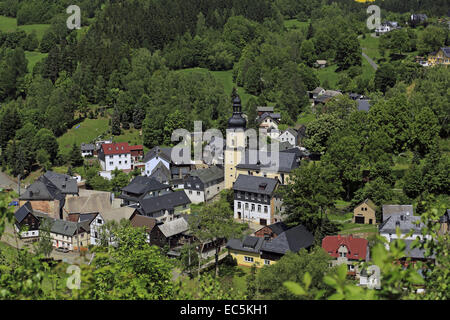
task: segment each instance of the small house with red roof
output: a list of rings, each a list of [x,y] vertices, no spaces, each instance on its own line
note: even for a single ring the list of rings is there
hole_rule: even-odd
[[[143,155],[143,149],[142,145],[133,146],[129,146],[128,142],[123,142],[119,143],[110,143],[102,144],[98,156],[103,171],[107,173],[117,169],[125,171],[130,171],[134,169],[136,165],[136,162],[141,160]],[[108,176],[108,174],[103,176]]]
[[[348,273],[351,275],[359,275],[357,263],[368,261],[370,253],[368,246],[368,240],[361,238],[354,238],[352,235],[348,236],[336,235],[338,236],[326,236],[322,241],[322,248],[330,254],[334,259],[331,264],[334,266],[346,263],[348,267]]]

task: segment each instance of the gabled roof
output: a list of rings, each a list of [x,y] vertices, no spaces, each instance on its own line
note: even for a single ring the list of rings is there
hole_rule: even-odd
[[[269,171],[274,171],[273,169],[278,166],[276,172],[280,172],[289,173],[294,169],[298,167],[298,164],[296,156],[294,153],[281,152],[273,154],[269,151],[270,152],[260,151],[256,151],[255,159],[253,159],[254,153],[250,154],[250,150],[246,150],[245,154],[243,156],[244,159],[236,166],[239,169],[245,169],[258,170],[265,169]],[[270,161],[272,156],[275,156],[272,162],[268,164],[262,164]]]
[[[420,222],[420,217],[414,216],[408,215],[410,216],[404,215],[392,215],[387,217],[387,219],[383,221],[379,228],[379,232],[382,233],[395,234],[398,227],[401,233],[405,234],[413,231],[414,234],[420,234],[423,226],[423,223]]]
[[[428,258],[433,259],[435,258],[435,254],[433,254],[430,256],[425,256],[426,251],[425,249],[417,248],[412,248],[412,243],[416,240],[404,240],[406,246],[405,251],[405,257],[409,257],[415,259],[421,259]]]
[[[105,220],[106,221],[113,221],[120,222],[122,219],[129,220],[136,211],[137,209],[133,207],[129,207],[125,206],[124,207],[116,208],[111,208],[106,210],[102,210],[100,213]]]
[[[450,58],[450,47],[442,47],[441,49],[443,52],[445,56]]]
[[[90,225],[93,220],[97,217],[99,213],[97,212],[93,212],[95,213],[83,213],[79,215],[79,222],[86,222],[88,226],[89,225]]]
[[[321,93],[320,92],[325,90],[325,89],[321,87],[318,87],[314,89],[315,90],[310,91],[310,93],[317,94]]]
[[[373,202],[373,201],[369,199],[365,199],[363,202],[359,203],[356,207],[358,207],[363,204],[365,204],[371,208],[371,209],[376,210],[376,206]]]
[[[274,111],[274,107],[270,106],[258,106],[257,108],[257,112],[264,112],[273,113]]]
[[[89,231],[90,230],[86,230],[84,225],[79,223],[68,221],[67,220],[53,219],[51,229],[49,232],[67,236],[72,236],[78,233],[76,232],[81,233]]]
[[[411,205],[383,205],[382,208],[383,217],[383,221],[392,215],[407,215],[413,216],[413,206]]]
[[[186,191],[180,190],[182,191],[177,191],[160,196],[143,199],[139,201],[140,209],[143,213],[145,215],[161,211],[162,210],[171,210],[178,206],[190,204],[191,202],[185,192]]]
[[[70,197],[66,199],[66,205],[65,207],[69,213],[84,213],[101,212],[111,208],[111,196],[109,192],[99,192],[97,193],[90,193],[88,196]]]
[[[342,246],[346,246],[348,250],[347,258],[353,260],[367,260],[368,256],[368,240],[361,238],[354,238],[351,236],[344,236],[338,235],[336,236],[326,236],[322,241],[322,248],[329,253],[332,257],[337,258],[339,257],[338,249]]]
[[[27,215],[30,214],[34,215],[33,212],[33,210],[29,201],[28,201],[18,209],[15,213],[16,222],[20,224]]]
[[[123,191],[135,194],[142,195],[149,192],[163,190],[169,188],[169,186],[161,183],[154,178],[149,177],[145,176],[136,176],[127,186],[122,189],[122,191]]]
[[[19,200],[47,200],[51,201],[56,200],[63,200],[65,197],[63,193],[48,179],[44,176],[40,176],[34,183],[32,183],[20,197]]]
[[[227,242],[226,247],[226,248],[234,250],[242,251],[252,253],[259,253],[262,245],[263,245],[265,239],[258,237],[246,236],[243,240],[237,239],[231,239]]]
[[[147,162],[157,156],[160,157],[168,162],[171,162],[171,154],[172,148],[161,148],[158,146],[156,146],[150,150],[146,153],[144,157],[143,162]]]
[[[169,169],[161,162],[158,162],[158,163],[155,167],[151,173],[150,178],[154,178],[155,179],[161,183],[164,181],[170,181],[171,179],[171,173]]]
[[[240,174],[236,180],[233,185],[233,190],[239,191],[250,192],[261,194],[269,195],[269,196],[273,194],[278,184],[278,180],[275,179],[256,176],[244,175]]]
[[[274,120],[279,121],[281,119],[281,115],[278,113],[272,113],[266,112],[261,115],[262,116],[257,117],[257,122],[260,123],[265,119],[269,117],[273,119]]]
[[[82,143],[81,146],[81,151],[93,151],[95,150],[95,146],[94,144],[86,143]]]
[[[265,239],[260,251],[270,252],[278,254],[284,254],[289,251],[296,252],[303,248],[307,248],[313,245],[314,241],[314,237],[303,225],[299,225],[282,233],[272,240],[266,240]]]
[[[287,225],[284,223],[280,221],[281,222],[277,222],[268,226],[274,233],[278,235],[285,231],[287,231],[289,229]]]
[[[191,176],[195,176],[199,178],[204,184],[206,184],[210,182],[224,178],[224,170],[216,166],[212,166],[204,169],[192,170],[190,173]]]
[[[183,217],[170,221],[162,223],[164,224],[158,225],[158,227],[162,233],[163,233],[166,238],[182,233],[188,231],[189,227],[188,222]]]
[[[119,142],[121,143],[102,144],[102,148],[103,152],[105,155],[109,155],[126,154],[131,152],[129,144],[126,142]]]
[[[158,223],[156,219],[149,217],[137,214],[131,218],[130,223],[132,227],[139,228],[144,227],[144,228],[146,232],[150,232]]]

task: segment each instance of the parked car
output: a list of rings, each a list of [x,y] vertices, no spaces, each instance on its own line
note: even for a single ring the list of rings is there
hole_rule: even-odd
[[[69,252],[69,249],[63,247],[59,247],[55,249],[56,251],[60,252],[65,253]]]
[[[9,203],[9,206],[18,206],[19,204],[19,202],[17,201],[13,201]]]

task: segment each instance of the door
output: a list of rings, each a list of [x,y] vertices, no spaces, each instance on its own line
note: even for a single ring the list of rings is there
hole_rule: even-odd
[[[372,220],[373,221],[374,220],[370,219],[369,220],[369,224],[373,224]]]
[[[355,223],[360,224],[364,224],[364,217],[355,217]]]
[[[260,225],[265,225],[263,226],[267,225],[267,220],[265,219],[260,219]]]

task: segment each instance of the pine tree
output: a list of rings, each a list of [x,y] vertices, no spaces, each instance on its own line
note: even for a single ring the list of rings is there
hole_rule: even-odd
[[[120,121],[120,116],[118,111],[116,107],[114,110],[114,112],[111,125],[111,133],[114,135],[119,135],[121,134]]]

